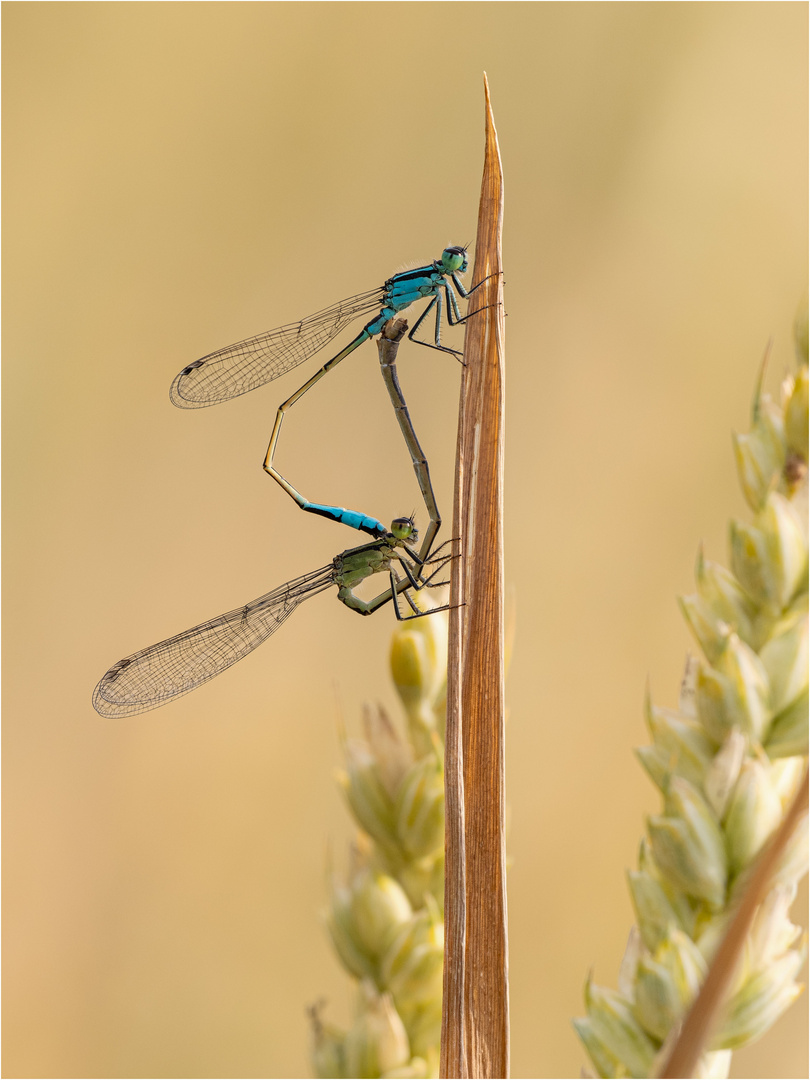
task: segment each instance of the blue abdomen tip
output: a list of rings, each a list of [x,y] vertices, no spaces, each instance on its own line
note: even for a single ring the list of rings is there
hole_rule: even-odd
[[[310,503],[304,509],[344,524],[359,531],[363,531],[377,538],[387,534],[385,526],[377,519],[359,512],[345,509],[341,507]]]

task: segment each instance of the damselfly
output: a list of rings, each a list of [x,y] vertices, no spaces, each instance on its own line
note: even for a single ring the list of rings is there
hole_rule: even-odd
[[[411,518],[395,519],[389,532],[378,520],[364,515],[355,515],[363,521],[354,525],[376,538],[370,542],[348,550],[335,557],[330,564],[290,581],[249,603],[123,659],[110,668],[95,688],[92,704],[102,716],[112,718],[125,717],[155,709],[199,687],[250,653],[278,629],[302,601],[332,586],[338,587],[338,599],[358,614],[369,615],[393,600],[396,617],[402,621],[447,609],[447,605],[426,611],[417,607],[409,592],[448,584],[434,580],[452,556],[436,554],[425,562],[409,544],[418,542],[418,533]],[[371,600],[365,602],[354,594],[354,589],[376,573],[388,573],[390,587]],[[398,597],[403,594],[413,614],[401,614]],[[402,579],[396,571],[397,564],[405,573]],[[340,508],[322,507],[346,514]]]
[[[274,467],[273,462],[284,415],[307,391],[365,341],[382,331],[388,320],[422,298],[430,301],[408,334],[409,340],[460,357],[462,353],[441,344],[441,331],[445,308],[448,323],[452,326],[463,324],[474,312],[462,317],[456,297],[468,298],[483,282],[466,291],[458,276],[468,269],[466,247],[450,246],[433,263],[394,275],[379,288],[350,298],[299,321],[285,325],[214,352],[185,367],[172,382],[169,396],[175,405],[185,408],[198,408],[220,403],[253,390],[283,375],[308,359],[323,347],[351,322],[374,313],[358,335],[279,406],[263,467],[303,509],[310,510],[312,505]],[[416,337],[417,330],[435,308],[434,343]]]

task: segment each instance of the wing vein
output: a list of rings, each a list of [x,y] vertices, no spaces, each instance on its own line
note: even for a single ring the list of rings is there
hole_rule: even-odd
[[[204,622],[192,628],[122,659],[103,676],[94,691],[93,704],[101,715],[111,718],[130,716],[158,707],[197,688],[247,655],[270,636],[292,613],[303,600],[329,587],[334,582],[334,565],[330,564],[291,581],[243,606]]]
[[[305,361],[322,348],[346,326],[359,317],[380,310],[384,290],[378,289],[351,297],[297,322],[284,325],[226,347],[201,358],[184,368],[174,380],[170,389],[170,398],[175,405],[185,408],[199,408],[222,402],[241,395],[279,377]]]

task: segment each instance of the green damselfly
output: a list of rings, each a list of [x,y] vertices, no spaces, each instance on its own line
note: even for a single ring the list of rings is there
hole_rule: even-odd
[[[249,603],[124,658],[110,668],[95,687],[92,700],[96,711],[106,718],[127,717],[155,709],[194,690],[238,662],[271,636],[304,600],[336,585],[340,602],[362,615],[370,615],[392,600],[397,619],[403,621],[447,609],[448,604],[426,611],[417,607],[409,592],[448,584],[434,580],[453,556],[440,554],[441,548],[425,562],[410,545],[418,541],[418,533],[411,518],[396,519],[388,530],[377,520],[361,514],[363,524],[355,526],[375,537],[371,542],[344,551],[327,565],[292,580]],[[373,599],[365,602],[353,593],[362,582],[378,573],[387,573],[390,586]],[[402,614],[398,600],[402,593],[413,613]],[[397,566],[405,573],[400,578]]]

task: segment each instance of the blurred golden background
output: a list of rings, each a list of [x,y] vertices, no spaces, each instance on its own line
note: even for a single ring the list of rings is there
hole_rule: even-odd
[[[646,679],[658,704],[674,705],[689,637],[674,598],[690,590],[697,544],[725,563],[728,516],[748,514],[736,483],[729,432],[747,429],[752,391],[767,340],[774,336],[771,388],[792,363],[791,321],[807,283],[807,5],[796,3],[25,3],[4,5],[5,227],[5,1070],[10,1076],[309,1076],[305,1005],[324,995],[336,1020],[348,1019],[350,997],[321,925],[327,848],[340,863],[350,831],[335,782],[340,714],[355,732],[365,699],[398,709],[386,669],[393,614],[357,619],[328,593],[309,602],[260,652],[171,707],[126,722],[101,721],[89,704],[94,682],[119,657],[253,598],[359,541],[347,528],[302,515],[260,469],[276,407],[316,366],[219,408],[181,413],[168,403],[168,386],[180,367],[217,347],[301,317],[473,238],[482,161],[482,71],[487,70],[504,163],[508,394],[506,504],[507,581],[517,589],[517,637],[508,685],[509,876],[513,1076],[576,1076],[586,1057],[571,1028],[588,970],[613,987],[632,917],[624,876],[658,797],[631,753],[646,738],[642,710]],[[361,509],[386,521],[420,504],[415,481],[377,370],[376,348],[364,345],[287,417],[277,464],[311,498]],[[406,344],[399,352],[400,377],[449,519],[459,370],[453,360]],[[807,1076],[806,1005],[800,1001],[760,1044],[734,1056],[734,1076]]]

